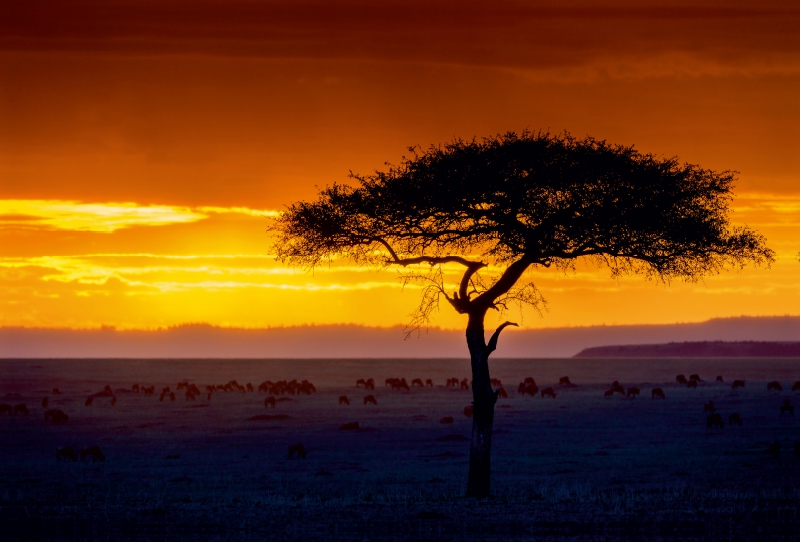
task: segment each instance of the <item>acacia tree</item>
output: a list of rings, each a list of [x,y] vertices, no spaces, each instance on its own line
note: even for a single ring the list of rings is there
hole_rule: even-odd
[[[424,281],[420,306],[412,317],[411,330],[425,324],[442,297],[466,319],[466,340],[472,368],[473,420],[467,496],[489,496],[491,436],[497,393],[491,387],[488,361],[502,330],[513,322],[502,323],[486,342],[483,322],[490,309],[504,310],[512,300],[537,306],[544,301],[533,283],[523,275],[533,267],[572,268],[578,258],[588,258],[610,268],[612,275],[634,273],[664,281],[677,278],[693,281],[730,265],[739,269],[748,263],[769,265],[775,257],[762,236],[745,227],[731,227],[728,216],[735,172],[717,172],[587,137],[583,139],[528,131],[469,141],[458,140],[423,151],[411,148],[412,157],[369,176],[350,174],[357,186],[335,184],[320,191],[317,201],[292,203],[270,228],[276,236],[274,249],[279,261],[309,268],[338,257],[373,267],[399,266],[409,270],[403,279]],[[442,265],[457,264],[464,271],[452,293],[445,286]]]

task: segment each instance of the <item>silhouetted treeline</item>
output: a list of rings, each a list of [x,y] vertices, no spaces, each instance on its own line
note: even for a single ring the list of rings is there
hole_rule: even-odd
[[[701,342],[674,342],[665,344],[619,345],[595,347],[584,349],[573,357],[579,358],[618,358],[641,357],[789,357],[800,357],[800,342],[767,342],[745,341],[730,342],[720,341],[705,341]]]

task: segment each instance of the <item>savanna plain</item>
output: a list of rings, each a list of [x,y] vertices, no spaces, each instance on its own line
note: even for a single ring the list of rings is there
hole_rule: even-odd
[[[0,360],[0,404],[25,404],[30,414],[0,414],[0,519],[4,540],[112,539],[171,540],[189,532],[195,540],[284,539],[289,540],[634,540],[800,540],[800,460],[792,446],[800,439],[796,415],[780,407],[800,401],[800,392],[790,390],[800,375],[800,359],[703,359],[498,359],[491,362],[492,375],[509,394],[496,405],[492,451],[493,497],[482,500],[464,498],[472,421],[464,411],[471,403],[471,391],[445,385],[450,378],[468,379],[469,361],[460,359],[219,360],[51,359]],[[316,391],[259,393],[258,386],[265,381],[310,381]],[[556,398],[519,394],[518,385],[531,376],[540,389],[553,386]],[[605,395],[612,381],[641,390],[639,396]],[[726,424],[709,428],[704,405],[711,401]],[[69,416],[65,424],[45,421],[46,410],[60,409]],[[695,389],[675,381],[678,373],[702,378]],[[406,378],[409,390],[384,385],[388,378]],[[80,450],[98,445],[104,460],[88,454],[82,462]],[[180,383],[195,384],[202,393],[189,399]],[[307,457],[289,457],[289,447],[301,444]],[[358,379],[375,379],[375,390],[355,385]],[[233,380],[244,389],[229,385],[208,395],[206,386],[222,387]],[[727,423],[734,411],[741,416],[742,426]],[[665,398],[651,398],[652,388],[662,388]],[[782,390],[766,390],[770,381],[780,381]],[[74,462],[63,451],[66,446],[76,452]],[[364,404],[366,395],[374,395],[377,404]],[[745,381],[745,388],[732,388],[736,379]],[[156,390],[148,397],[140,389],[151,386]],[[417,378],[434,386],[410,385]],[[343,429],[357,421],[358,429]],[[567,375],[571,384],[558,384]]]

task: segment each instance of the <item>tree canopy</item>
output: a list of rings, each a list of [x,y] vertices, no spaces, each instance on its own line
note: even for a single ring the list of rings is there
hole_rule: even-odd
[[[278,235],[275,247],[278,259],[297,266],[313,267],[332,257],[344,257],[359,263],[377,265],[454,262],[481,264],[569,267],[576,258],[589,257],[609,266],[613,273],[637,272],[667,280],[677,277],[691,281],[730,264],[738,268],[748,263],[769,263],[774,259],[762,236],[745,227],[731,227],[728,217],[735,172],[718,172],[640,152],[629,146],[615,145],[589,137],[577,139],[569,135],[523,132],[470,141],[458,140],[420,152],[411,147],[412,156],[371,175],[351,175],[357,186],[335,184],[322,190],[317,201],[292,203],[273,226]]]

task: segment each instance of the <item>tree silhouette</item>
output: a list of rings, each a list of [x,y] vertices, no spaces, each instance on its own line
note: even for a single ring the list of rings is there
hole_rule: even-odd
[[[676,278],[692,281],[730,265],[740,268],[749,263],[770,265],[774,258],[763,237],[745,227],[730,227],[728,215],[735,172],[717,172],[598,140],[524,131],[471,141],[458,140],[420,152],[411,147],[412,157],[367,177],[350,173],[356,187],[337,184],[320,191],[318,201],[293,203],[273,224],[277,260],[293,265],[312,268],[336,256],[374,267],[398,266],[411,269],[403,280],[423,282],[422,299],[407,331],[420,328],[443,297],[459,313],[467,316],[466,338],[471,360],[474,409],[467,496],[489,496],[491,440],[496,393],[491,387],[488,359],[502,330],[513,322],[504,322],[486,342],[483,322],[489,309],[504,310],[511,301],[539,307],[543,300],[532,281],[523,279],[525,271],[535,266],[571,268],[578,258],[588,258],[610,268],[613,276],[634,273],[664,281]],[[442,265],[459,264],[464,272],[454,292],[445,290]]]

